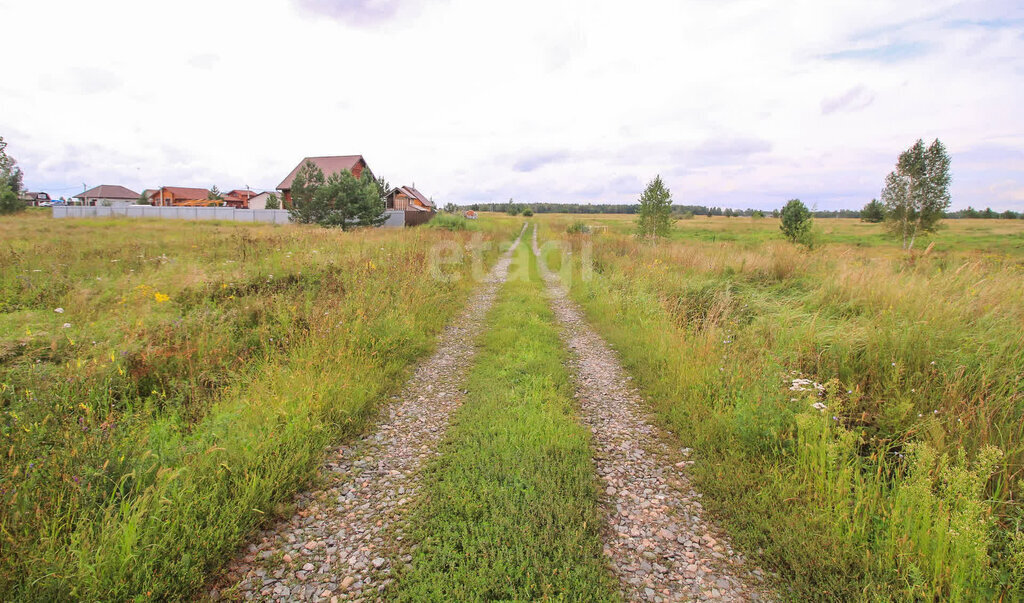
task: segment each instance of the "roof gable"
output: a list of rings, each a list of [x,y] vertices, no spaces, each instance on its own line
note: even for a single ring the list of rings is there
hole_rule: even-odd
[[[113,199],[138,199],[139,194],[125,187],[117,185],[101,185],[74,196],[74,198],[90,198]]]
[[[428,198],[415,188],[411,186],[402,186],[398,188],[407,195],[416,199],[428,207],[433,207],[433,204]]]
[[[209,196],[210,191],[206,189],[186,187],[181,187],[167,186],[156,190],[151,197],[159,196],[162,190],[176,197],[187,199],[205,199]]]
[[[280,190],[290,190],[294,179],[303,165],[308,161],[313,163],[323,172],[325,177],[345,170],[352,171],[354,167],[361,162],[372,175],[372,171],[369,167],[362,155],[349,155],[345,156],[306,157],[299,163],[277,187]]]

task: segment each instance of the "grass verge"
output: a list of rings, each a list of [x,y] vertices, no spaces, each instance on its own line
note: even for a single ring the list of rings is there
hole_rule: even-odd
[[[454,419],[440,456],[429,466],[423,502],[411,513],[412,537],[419,544],[409,568],[399,575],[392,596],[399,600],[615,600],[614,589],[603,562],[596,509],[596,487],[586,431],[575,421],[571,382],[564,366],[566,357],[537,275],[535,259],[525,241],[518,249],[510,275],[488,320],[490,328],[468,377],[468,396]]]

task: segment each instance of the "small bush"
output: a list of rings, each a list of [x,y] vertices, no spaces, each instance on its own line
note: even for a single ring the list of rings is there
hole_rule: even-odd
[[[451,231],[457,231],[472,230],[476,228],[476,224],[472,224],[463,216],[444,213],[439,213],[426,225],[433,228],[443,229]]]
[[[26,204],[18,198],[17,193],[12,190],[6,183],[0,183],[0,214],[10,214],[19,212],[25,210]]]
[[[589,226],[583,222],[577,220],[567,227],[566,232],[569,234],[588,234],[592,231]]]
[[[792,199],[782,208],[780,229],[786,238],[795,243],[805,244],[811,246],[813,242],[813,237],[811,233],[811,229],[813,222],[810,211],[799,199]]]
[[[532,217],[533,213],[532,209],[528,208],[527,208],[522,211],[522,216],[527,217]]]

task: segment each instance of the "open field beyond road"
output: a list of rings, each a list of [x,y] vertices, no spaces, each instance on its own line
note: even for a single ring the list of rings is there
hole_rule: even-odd
[[[842,243],[828,240],[812,252],[784,242],[771,232],[771,220],[725,219],[680,221],[670,242],[654,245],[627,236],[629,222],[615,217],[544,216],[542,236],[576,252],[566,264],[555,246],[547,255],[595,326],[613,345],[662,420],[697,454],[691,473],[707,502],[737,543],[775,571],[795,598],[881,599],[1017,599],[1024,585],[1024,352],[1024,264],[1020,248],[1024,225],[1004,220],[950,221],[929,253],[909,255],[881,235],[881,226],[847,221],[820,221],[840,242],[857,231],[877,233]],[[567,226],[577,221],[608,228],[586,235],[566,235]]]

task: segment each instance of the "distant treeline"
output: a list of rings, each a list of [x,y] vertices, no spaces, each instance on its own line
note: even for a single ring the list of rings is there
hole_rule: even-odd
[[[520,213],[528,208],[535,213],[600,214],[635,214],[639,206],[635,204],[590,204],[568,203],[532,203],[477,203],[462,207],[476,211],[507,212]],[[698,205],[672,205],[673,213],[682,216],[724,216],[728,217],[739,216],[778,217],[779,210],[736,209]],[[1024,212],[1016,212],[1009,210],[1002,212],[997,212],[989,208],[979,210],[970,207],[966,209],[946,213],[945,217],[950,219],[969,218],[994,219],[1024,219]],[[842,210],[818,210],[812,212],[815,218],[849,218],[860,219],[861,210]]]

